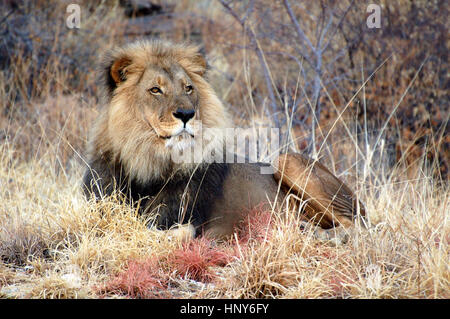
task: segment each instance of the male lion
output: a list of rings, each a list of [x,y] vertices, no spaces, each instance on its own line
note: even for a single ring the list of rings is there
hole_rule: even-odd
[[[183,150],[196,144],[194,122],[198,119],[204,128],[224,128],[232,127],[226,110],[205,78],[206,62],[196,47],[155,41],[133,43],[110,51],[103,60],[101,73],[105,107],[101,112],[92,131],[88,147],[88,166],[84,178],[84,192],[89,197],[92,193],[97,198],[109,195],[118,189],[132,203],[139,203],[141,212],[154,214],[159,229],[169,229],[174,225],[189,224],[189,237],[203,234],[217,238],[222,238],[232,234],[237,223],[242,220],[250,209],[262,203],[273,202],[279,207],[286,195],[292,194],[306,202],[303,210],[306,216],[324,229],[337,226],[352,227],[355,217],[365,215],[364,209],[350,189],[318,162],[297,154],[284,154],[278,158],[278,168],[274,175],[261,174],[259,163],[223,163],[204,158],[199,162],[175,162],[172,157],[173,150]],[[201,141],[205,155],[224,146],[216,141]]]

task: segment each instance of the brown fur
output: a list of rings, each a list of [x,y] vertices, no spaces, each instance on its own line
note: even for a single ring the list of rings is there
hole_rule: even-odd
[[[181,120],[174,115],[177,110],[195,110],[194,119],[200,120],[204,128],[227,128],[232,126],[226,111],[205,78],[206,64],[196,47],[159,42],[137,42],[109,52],[104,59],[101,70],[105,105],[93,129],[88,147],[89,165],[84,178],[86,196],[93,194],[98,198],[120,189],[131,202],[140,201],[143,214],[151,212],[157,215],[156,223],[158,227],[168,228],[175,224],[192,223],[197,234],[205,232],[214,237],[222,237],[232,234],[235,226],[249,210],[265,201],[279,206],[288,193],[293,193],[303,200],[307,200],[306,215],[324,227],[330,227],[340,225],[349,226],[357,211],[353,193],[324,167],[298,154],[291,154],[280,157],[279,170],[275,175],[261,175],[258,164],[232,164],[208,163],[206,157],[201,163],[175,164],[170,156],[170,147],[178,147],[179,141],[190,138],[187,133],[179,133],[182,126]],[[222,140],[212,142],[202,141],[205,150],[212,150],[222,148]],[[150,93],[149,88],[157,86],[164,94]],[[184,125],[189,134],[190,120]]]

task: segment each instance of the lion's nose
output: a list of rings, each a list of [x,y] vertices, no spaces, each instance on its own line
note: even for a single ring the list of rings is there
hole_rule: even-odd
[[[185,124],[192,118],[193,118],[195,114],[195,110],[191,109],[183,109],[179,108],[176,110],[177,111],[173,113],[174,117],[179,119]]]

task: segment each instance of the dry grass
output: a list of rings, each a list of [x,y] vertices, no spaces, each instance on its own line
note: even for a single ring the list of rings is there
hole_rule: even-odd
[[[8,298],[71,298],[108,296],[151,297],[162,297],[296,298],[449,298],[449,259],[448,188],[435,188],[433,181],[424,177],[414,181],[385,184],[364,194],[372,226],[368,232],[361,231],[353,234],[349,244],[336,247],[317,241],[309,231],[300,232],[299,219],[293,211],[287,219],[280,219],[276,213],[265,227],[257,224],[255,218],[249,225],[256,225],[245,234],[240,233],[242,240],[219,244],[202,241],[184,244],[170,238],[164,233],[147,229],[142,219],[130,208],[113,199],[97,204],[87,202],[79,191],[82,165],[75,165],[67,176],[55,173],[55,168],[45,164],[55,160],[50,154],[26,163],[14,160],[12,145],[7,142],[1,146],[0,178],[2,185],[0,207],[0,253],[2,260],[0,275],[1,295]],[[266,217],[271,215],[270,210],[263,212]],[[257,215],[259,221],[268,219]]]
[[[33,60],[17,54],[8,72],[0,72],[0,298],[335,298],[450,298],[449,244],[450,240],[449,210],[450,192],[448,181],[435,177],[440,164],[429,160],[424,152],[414,162],[414,175],[410,174],[411,162],[401,161],[392,166],[386,146],[389,130],[375,131],[362,127],[352,109],[355,102],[351,96],[341,105],[334,105],[332,119],[320,128],[324,136],[331,132],[325,144],[318,143],[319,154],[329,167],[353,187],[367,207],[369,230],[357,230],[346,245],[335,246],[316,240],[311,229],[301,230],[299,215],[292,209],[284,219],[267,207],[257,207],[230,242],[216,243],[201,238],[185,244],[162,232],[146,228],[146,221],[116,196],[98,203],[88,202],[79,190],[83,169],[83,151],[90,124],[97,113],[96,84],[92,69],[71,73],[61,56],[73,50],[82,50],[83,66],[90,67],[97,59],[90,53],[109,48],[113,42],[123,42],[120,9],[98,6],[84,23],[93,31],[80,39],[76,33],[64,32],[53,44],[53,52],[41,67],[42,79],[32,76]],[[219,21],[214,26],[199,23],[204,39],[211,41],[205,47],[214,55],[211,79],[220,97],[232,105],[242,100],[241,110],[233,109],[236,122],[256,127],[270,122],[252,94],[263,86],[250,53],[244,50],[227,60],[220,54],[228,50],[221,41],[236,29],[222,25],[233,20],[215,6],[191,6],[190,1],[183,1],[174,11],[181,12],[190,8]],[[396,95],[387,109],[391,119],[396,119],[395,107],[404,93],[408,97],[410,78],[400,87],[391,86]],[[361,88],[357,97],[363,105],[370,104],[369,92],[377,86],[360,82],[354,91]],[[293,148],[301,148],[303,130],[295,126],[289,129],[291,141],[298,139]],[[436,152],[449,140],[444,130],[439,131]],[[272,67],[273,77],[284,79],[288,75]],[[176,37],[183,38],[184,30],[176,19]],[[226,81],[218,69],[236,76],[232,81]],[[338,116],[346,104],[348,108],[346,115]],[[43,24],[41,30],[51,30],[52,26]],[[391,59],[380,72],[390,68]],[[333,104],[331,96],[324,94],[329,103]],[[220,43],[215,47],[211,39],[215,39]],[[102,23],[96,24],[100,15]],[[27,90],[31,82],[33,90]]]

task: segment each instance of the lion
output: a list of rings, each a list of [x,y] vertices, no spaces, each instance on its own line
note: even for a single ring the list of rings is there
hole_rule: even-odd
[[[204,128],[224,129],[232,127],[232,122],[226,109],[207,80],[207,62],[197,46],[152,40],[136,42],[110,50],[103,59],[100,70],[100,85],[103,90],[103,107],[91,131],[87,149],[87,167],[83,180],[83,188],[86,196],[99,199],[119,191],[131,203],[138,204],[140,213],[154,216],[153,224],[159,229],[170,230],[174,228],[188,238],[204,235],[219,239],[228,238],[252,208],[264,203],[270,203],[274,207],[281,207],[289,195],[302,203],[304,217],[324,229],[340,228],[345,229],[353,227],[357,218],[365,215],[364,207],[348,187],[319,162],[297,153],[282,154],[277,160],[276,171],[272,174],[261,174],[261,163],[227,163],[212,160],[203,154],[198,162],[178,162],[173,160],[173,150],[179,151],[200,143],[206,155],[222,149],[223,145],[220,139],[196,141],[194,123],[199,121]]]

